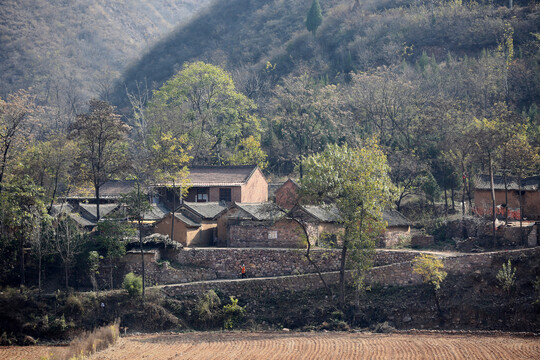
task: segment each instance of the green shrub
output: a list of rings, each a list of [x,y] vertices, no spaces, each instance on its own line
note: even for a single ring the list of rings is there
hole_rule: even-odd
[[[84,307],[82,303],[81,299],[74,295],[69,295],[66,300],[65,307],[64,305],[65,312],[71,316],[79,316],[84,314]]]
[[[204,324],[208,326],[214,325],[221,316],[222,315],[220,310],[221,300],[217,294],[214,290],[210,290],[202,295],[199,299],[196,306],[198,315],[198,320]]]
[[[65,321],[65,317],[62,313],[62,316],[51,321],[49,327],[52,332],[55,333],[59,334],[64,332],[69,328],[69,324]]]
[[[238,305],[238,299],[235,299],[232,295],[230,298],[231,304],[228,304],[223,307],[224,321],[224,329],[232,329],[237,326],[244,317],[246,312],[244,307]]]
[[[515,283],[515,275],[516,269],[512,267],[511,261],[509,259],[507,264],[503,264],[501,269],[497,272],[496,278],[499,282],[499,286],[509,295],[511,289]]]
[[[142,277],[136,275],[132,272],[129,272],[131,273],[126,274],[123,281],[122,286],[128,293],[129,295],[134,297],[137,296],[141,296],[142,294]]]

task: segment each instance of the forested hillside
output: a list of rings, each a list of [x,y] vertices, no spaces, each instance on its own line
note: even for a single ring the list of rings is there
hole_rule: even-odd
[[[208,0],[136,0],[130,1],[84,0],[2,0],[0,7],[0,97],[5,98],[7,94],[21,88],[33,87],[47,96],[47,92],[53,92],[59,87],[84,101],[90,96],[106,95],[110,83],[123,70],[127,63],[136,57],[143,49],[183,20],[189,17],[199,8],[208,3]]]
[[[126,71],[117,85],[114,100],[127,115],[131,112],[125,91],[140,94],[141,88],[156,89],[180,70],[185,62],[200,60],[223,67],[231,74],[237,89],[258,104],[257,114],[261,121],[262,146],[269,155],[270,173],[289,174],[301,157],[321,151],[328,142],[354,143],[376,133],[387,150],[396,182],[402,187],[402,197],[421,184],[438,183],[437,191],[462,189],[471,195],[470,182],[464,185],[461,180],[476,173],[487,172],[485,146],[520,132],[527,133],[527,141],[532,147],[540,145],[537,104],[540,98],[539,41],[540,8],[534,3],[516,1],[510,10],[507,1],[490,2],[394,0],[390,1],[321,1],[323,22],[313,33],[306,29],[305,19],[312,0],[279,1],[234,0],[218,2],[161,41]],[[183,111],[168,104],[169,115],[159,115],[169,128],[181,132]],[[475,149],[470,140],[483,137],[485,144]],[[488,132],[494,125],[506,134],[496,136]],[[221,156],[208,154],[206,160],[220,162]],[[146,100],[139,96],[139,106]],[[236,142],[227,151],[233,151]]]
[[[125,84],[132,90],[137,82],[146,81],[154,87],[164,82],[187,61],[202,60],[222,67],[236,75],[238,81],[248,82],[247,78],[263,76],[267,60],[276,66],[271,78],[278,78],[290,73],[297,73],[306,68],[316,75],[327,77],[330,82],[340,82],[340,75],[353,71],[364,71],[384,65],[394,65],[406,62],[413,64],[424,52],[442,62],[450,51],[454,57],[479,56],[483,50],[496,48],[504,33],[505,23],[512,24],[516,46],[529,48],[533,39],[531,32],[538,32],[538,8],[534,5],[515,8],[511,11],[503,6],[507,1],[495,1],[492,8],[487,1],[469,4],[465,1],[446,0],[442,1],[394,0],[375,1],[333,0],[321,1],[324,19],[314,38],[305,28],[305,19],[311,0],[272,1],[254,0],[219,1],[184,26],[178,28],[152,48],[126,71],[116,89],[116,103],[126,105]],[[528,1],[516,1],[515,5],[527,5]],[[247,91],[253,91],[252,85]]]

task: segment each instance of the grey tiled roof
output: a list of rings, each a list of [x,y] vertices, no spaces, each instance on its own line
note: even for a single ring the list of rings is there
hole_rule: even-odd
[[[521,184],[522,190],[531,191],[538,191],[540,188],[540,175],[523,178]],[[482,190],[490,190],[490,175],[478,175],[475,181],[475,188]],[[514,177],[507,176],[507,188],[510,190],[519,190],[518,179]],[[504,176],[494,176],[494,188],[497,190],[505,190],[504,180]]]
[[[71,213],[67,215],[73,220],[80,226],[84,227],[88,227],[92,226],[92,227],[97,225],[97,222],[90,220],[75,213]]]
[[[162,204],[151,204],[151,209],[144,213],[143,218],[146,221],[156,221],[160,220],[169,213],[169,210]]]
[[[103,184],[100,188],[100,198],[105,199],[113,199],[118,198],[134,190],[136,182],[135,180],[110,180]],[[95,198],[94,188],[90,187],[82,190],[76,191],[78,190],[71,191],[67,197],[70,198],[81,198],[85,199],[90,198]]]
[[[410,226],[411,222],[410,220],[406,218],[406,217],[396,210],[390,210],[388,209],[383,211],[383,220],[387,222],[389,227],[392,226]]]
[[[241,166],[197,166],[189,167],[189,173],[190,185],[194,187],[199,186],[199,187],[210,186],[239,186],[246,183],[254,172],[256,171],[257,167],[256,165],[243,165]]]
[[[228,207],[224,203],[216,202],[204,202],[206,203],[198,202],[200,203],[194,202],[184,202],[182,206],[180,207],[179,212],[184,208],[190,210],[196,214],[204,219],[213,219],[220,213]]]
[[[181,213],[175,212],[175,218],[184,223],[189,227],[200,227],[201,225],[201,224],[190,219]]]
[[[326,205],[328,206],[320,205],[303,205],[302,208],[309,214],[317,219],[322,222],[339,222],[340,218],[339,213],[337,209],[334,205]]]
[[[97,220],[97,204],[86,204],[80,203],[79,206],[80,211],[83,216],[91,220]],[[120,206],[117,204],[100,204],[100,216],[101,218],[105,217],[112,212]]]
[[[53,216],[57,216],[63,213],[69,214],[70,213],[73,211],[73,207],[67,203],[62,203],[64,204],[56,204],[51,207],[51,215]]]
[[[235,203],[234,205],[247,213],[251,216],[253,220],[261,221],[270,220],[274,221],[281,218],[285,216],[285,212],[277,205],[274,203],[267,202],[265,203]]]

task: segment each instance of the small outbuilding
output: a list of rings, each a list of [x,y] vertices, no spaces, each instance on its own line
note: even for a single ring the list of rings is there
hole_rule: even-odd
[[[154,231],[160,234],[167,235],[174,241],[178,242],[187,247],[200,246],[213,246],[216,237],[217,219],[217,215],[227,208],[226,204],[217,202],[197,203],[192,203],[184,202],[177,210],[174,215],[174,233],[172,233],[173,226],[172,225],[173,218],[172,213],[168,213],[159,221],[154,225]]]
[[[303,247],[305,243],[303,230],[299,222],[286,216],[286,212],[274,203],[233,203],[228,209],[220,214],[218,218],[218,246],[235,247],[289,248],[298,248]]]

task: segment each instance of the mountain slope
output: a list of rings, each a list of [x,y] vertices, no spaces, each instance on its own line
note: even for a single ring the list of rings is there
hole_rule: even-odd
[[[8,93],[20,88],[33,87],[47,87],[49,82],[64,78],[71,82],[71,86],[80,90],[83,98],[101,91],[98,81],[104,82],[123,70],[126,64],[141,52],[144,47],[150,45],[159,37],[190,16],[198,9],[209,2],[209,0],[144,0],[120,1],[96,0],[2,0],[0,7],[0,96],[4,97]]]
[[[341,74],[353,71],[364,71],[385,65],[394,65],[406,61],[413,63],[425,52],[436,57],[439,61],[445,58],[449,51],[458,56],[479,56],[484,49],[494,49],[502,38],[506,24],[511,24],[514,30],[514,40],[516,48],[533,41],[531,33],[539,31],[539,10],[537,6],[519,7],[512,11],[504,7],[491,8],[474,3],[468,6],[454,5],[454,1],[441,1],[432,9],[429,1],[402,0],[364,1],[332,0],[322,2],[324,21],[314,37],[305,29],[304,20],[312,0],[269,1],[261,0],[219,0],[188,23],[179,27],[147,52],[125,72],[116,87],[114,101],[120,105],[126,105],[125,88],[133,90],[136,82],[147,82],[155,88],[169,78],[187,61],[201,60],[222,66],[238,77],[263,76],[266,62],[270,61],[275,67],[272,77],[277,78],[292,72],[299,72],[301,68],[309,68],[312,73],[328,76],[332,79]],[[503,6],[506,1],[495,1]]]

